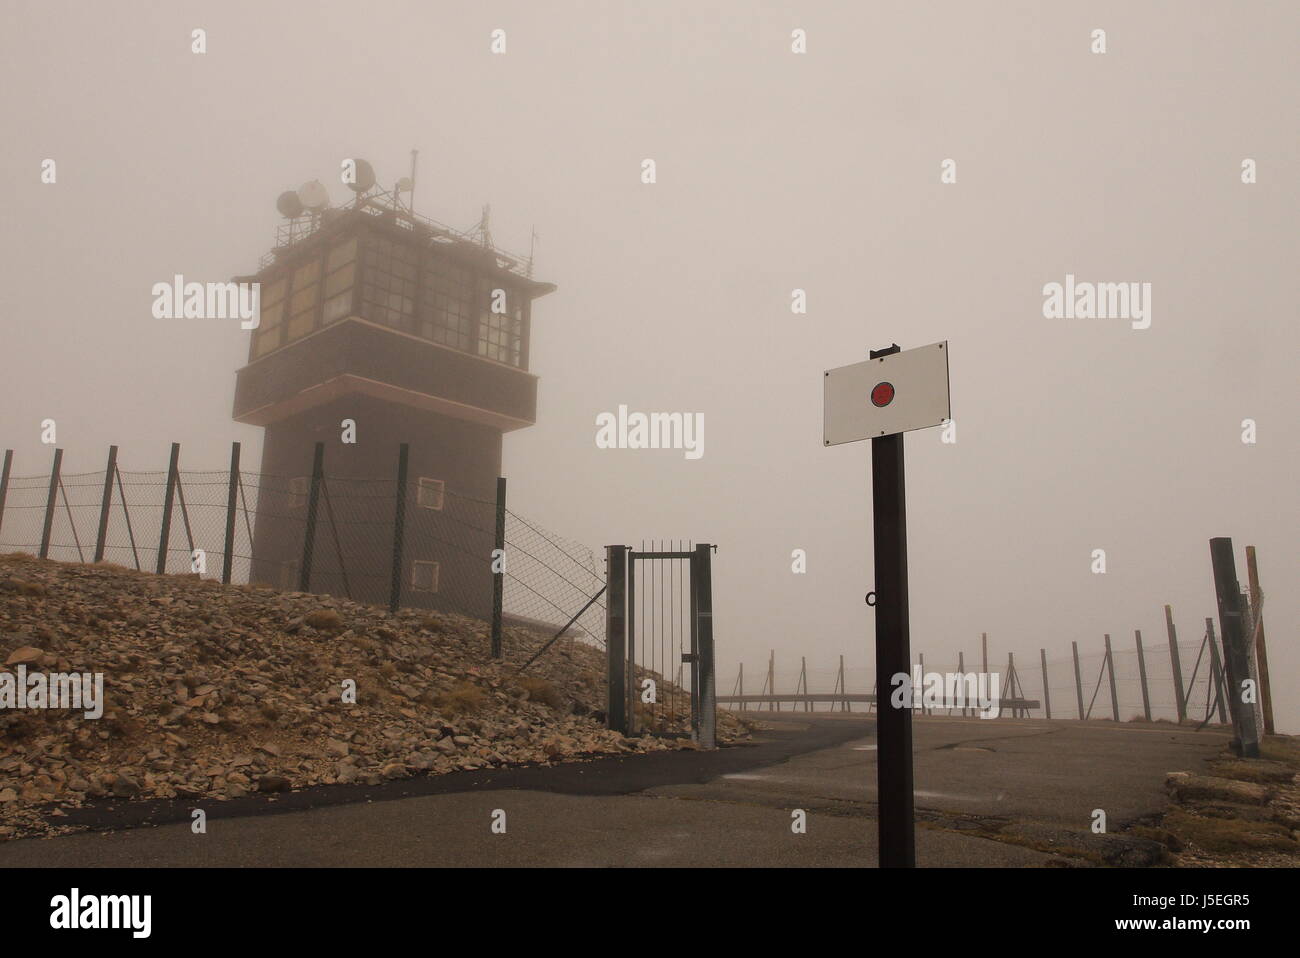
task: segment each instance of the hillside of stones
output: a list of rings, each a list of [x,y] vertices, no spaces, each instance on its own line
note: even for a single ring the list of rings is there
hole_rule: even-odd
[[[93,802],[167,798],[222,800],[308,786],[381,781],[515,763],[555,763],[601,754],[689,747],[685,715],[644,715],[660,734],[629,738],[603,728],[605,652],[563,637],[521,675],[517,670],[550,637],[527,629],[505,628],[503,661],[490,658],[488,624],[456,615],[405,609],[395,613],[333,597],[219,583],[191,576],[157,576],[106,564],[62,563],[13,554],[0,556],[0,669],[104,674],[103,717],[89,720],[79,711],[0,708],[0,840],[51,828],[60,808]],[[719,712],[719,739],[728,742],[746,734],[734,716]],[[355,681],[356,704],[344,702],[344,681]]]

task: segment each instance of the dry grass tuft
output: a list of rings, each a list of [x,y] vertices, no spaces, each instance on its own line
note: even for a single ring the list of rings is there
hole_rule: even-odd
[[[476,712],[486,705],[487,697],[482,689],[470,683],[462,683],[453,690],[439,694],[435,699],[435,704],[439,711],[449,716],[454,716]]]
[[[338,612],[332,609],[319,609],[308,614],[304,619],[305,624],[319,631],[336,632],[343,630],[343,621]]]
[[[539,702],[555,709],[564,709],[565,701],[553,684],[546,680],[535,676],[521,676],[516,679],[516,684],[527,693],[530,700]]]

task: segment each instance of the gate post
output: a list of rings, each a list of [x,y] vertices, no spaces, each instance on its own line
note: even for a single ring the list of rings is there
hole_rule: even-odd
[[[716,747],[716,699],[712,610],[711,567],[712,546],[708,544],[697,544],[692,565],[692,591],[695,595],[697,647],[695,651],[697,671],[699,681],[698,698],[700,711],[697,740],[702,747],[711,749]]]
[[[607,695],[606,726],[612,730],[627,735],[626,610],[627,545],[608,545],[607,550],[606,640],[607,650]]]

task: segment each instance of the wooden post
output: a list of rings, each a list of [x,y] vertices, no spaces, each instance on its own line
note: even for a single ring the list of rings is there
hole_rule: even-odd
[[[1109,680],[1109,687],[1112,704],[1113,721],[1120,722],[1119,716],[1114,661],[1109,634],[1104,635],[1106,663]]]
[[[113,478],[116,468],[116,460],[118,448],[115,444],[110,446],[102,492],[101,505],[93,562],[98,563],[103,560],[106,542],[106,536],[111,504]]]
[[[1143,647],[1141,634],[1140,630],[1135,630],[1135,639],[1138,663],[1145,722],[1151,722],[1152,720]]]
[[[1175,692],[1175,698],[1177,713],[1177,719],[1180,724],[1186,721],[1186,702],[1176,629],[1172,617],[1172,607],[1166,603],[1165,608],[1168,639]]]
[[[229,472],[222,578],[223,584],[230,584],[232,579],[235,523],[240,474],[241,443],[232,442]]]
[[[982,668],[985,675],[989,673],[988,664],[987,634],[985,633],[981,633]]]
[[[1221,725],[1227,724],[1228,718],[1225,709],[1225,702],[1224,673],[1216,638],[1213,619],[1206,617],[1206,639],[1209,643],[1211,663],[1211,678],[1210,687],[1213,691]]]
[[[1261,706],[1263,711],[1264,727],[1265,734],[1275,734],[1268,663],[1261,608],[1263,594],[1260,586],[1255,546],[1246,546],[1246,555],[1249,589],[1252,610],[1256,612],[1255,646]]]
[[[1241,701],[1244,683],[1253,679],[1247,647],[1249,637],[1242,635],[1242,597],[1236,571],[1231,539],[1227,537],[1215,537],[1210,540],[1210,547],[1221,633],[1223,638],[1228,705],[1234,721],[1237,751],[1244,758],[1259,758],[1259,733],[1254,707]]]
[[[963,677],[963,685],[964,683],[965,670],[964,667],[964,651],[959,651],[958,671]],[[966,717],[968,713],[967,708],[963,705],[961,712],[962,716]]]
[[[767,681],[767,686],[772,698],[769,702],[769,711],[775,710],[780,711],[779,702],[776,701],[776,693],[774,683],[774,649],[770,653],[768,674]]]
[[[1051,720],[1050,699],[1050,694],[1048,682],[1048,673],[1045,649],[1040,648],[1040,654],[1043,684],[1043,696],[1045,715],[1046,719]]]
[[[740,699],[739,704],[741,711],[744,711],[746,707],[746,703],[744,699],[743,661],[739,665],[738,686],[738,694]]]
[[[852,711],[848,698],[844,665],[844,658],[842,654],[839,657],[839,678],[840,690],[843,697],[841,701],[841,712]]]
[[[1085,716],[1083,703],[1081,675],[1078,651],[1077,641],[1072,641],[1073,660],[1076,683],[1076,688],[1078,711],[1078,719],[1083,720]]]
[[[1017,690],[1017,677],[1014,664],[1014,653],[1009,651],[1008,654],[1007,680],[1012,698],[1024,697],[1016,694]],[[1013,718],[1017,718],[1024,717],[1024,710],[1018,707],[1013,709]]]
[[[55,448],[43,525],[42,537],[38,556],[43,559],[48,557],[57,492],[60,484],[61,461],[63,452],[61,448]]]
[[[924,704],[923,693],[925,678],[924,654],[918,652],[918,656],[921,676],[921,687],[913,689],[914,703],[915,706],[917,700],[921,702],[921,715],[927,714]]]
[[[179,443],[172,443],[169,464],[158,551],[156,562],[156,574],[160,575],[165,574],[169,542],[172,511],[178,473]]]

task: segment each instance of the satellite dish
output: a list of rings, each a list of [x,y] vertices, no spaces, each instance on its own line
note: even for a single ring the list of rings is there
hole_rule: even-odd
[[[276,202],[276,206],[281,215],[287,218],[292,219],[303,214],[304,208],[297,192],[291,190],[281,193]]]
[[[372,166],[366,160],[357,158],[352,161],[355,166],[355,182],[346,184],[348,188],[359,194],[363,194],[375,185],[376,177]]]
[[[328,206],[329,200],[327,189],[317,179],[304,184],[298,189],[297,196],[304,208],[310,211],[318,211]]]
[[[409,177],[400,177],[396,184],[396,190],[399,192],[410,192],[413,187],[413,180]]]

